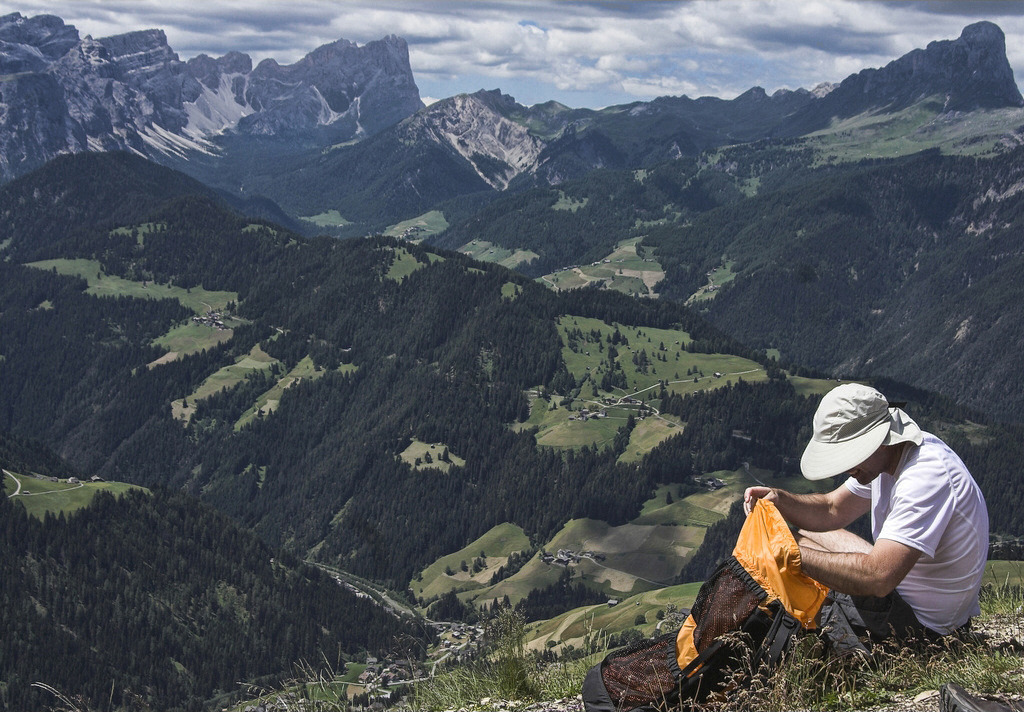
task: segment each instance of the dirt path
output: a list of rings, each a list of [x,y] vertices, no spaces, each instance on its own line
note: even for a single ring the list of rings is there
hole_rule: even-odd
[[[7,475],[11,477],[16,483],[16,491],[7,497],[11,498],[20,495],[21,491],[21,481],[11,473],[5,469],[1,471]]]
[[[43,496],[57,494],[61,494],[68,491],[84,487],[85,483],[79,482],[77,485],[63,489],[44,492],[26,492],[20,495],[24,497],[33,496]]]
[[[618,401],[609,405],[614,406],[622,406],[624,399],[636,397],[640,394],[660,387],[661,383],[657,383],[650,386],[619,397]],[[745,371],[729,373],[723,373],[720,378],[732,376],[740,376],[761,371],[763,369],[749,369]],[[693,379],[682,379],[666,382],[667,386],[679,383],[690,383]],[[643,404],[657,417],[662,418],[660,411],[659,411],[649,404]],[[604,407],[608,404],[595,400],[586,400],[584,402]],[[704,376],[703,379],[710,380],[714,376]]]
[[[638,575],[609,567],[593,559],[588,559],[597,566],[613,572],[621,574],[632,579],[640,580],[661,587],[671,586],[671,583],[660,582],[651,580]]]

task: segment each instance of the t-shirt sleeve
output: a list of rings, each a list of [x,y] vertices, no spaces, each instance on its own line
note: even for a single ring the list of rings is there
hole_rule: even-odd
[[[901,543],[920,551],[928,557],[934,556],[947,525],[954,514],[955,500],[949,479],[940,472],[930,471],[926,468],[913,474],[907,472],[901,475],[892,493],[890,509],[875,540],[885,538]]]
[[[871,489],[870,485],[866,486],[859,483],[855,478],[849,477],[844,483],[848,490],[858,497],[865,499],[870,499],[871,495]]]

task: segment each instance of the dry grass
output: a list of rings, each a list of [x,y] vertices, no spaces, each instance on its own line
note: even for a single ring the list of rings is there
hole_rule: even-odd
[[[776,710],[822,709],[841,711],[870,710],[935,710],[936,700],[927,694],[948,682],[955,682],[973,693],[1005,698],[1024,698],[1024,648],[1019,641],[1024,625],[1024,613],[1020,589],[988,589],[983,592],[983,611],[973,631],[962,635],[948,636],[938,641],[908,641],[875,645],[870,659],[829,656],[818,636],[808,635],[802,638],[777,672],[772,676],[746,674],[753,682],[712,707],[721,711],[770,712]]]

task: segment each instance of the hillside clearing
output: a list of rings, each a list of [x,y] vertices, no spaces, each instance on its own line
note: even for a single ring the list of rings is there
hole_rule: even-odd
[[[201,287],[185,288],[146,281],[141,282],[129,280],[104,273],[101,265],[97,260],[81,259],[66,259],[62,258],[27,263],[26,266],[44,270],[54,270],[60,274],[76,276],[86,279],[88,286],[86,293],[98,296],[127,296],[146,299],[176,299],[184,306],[201,315],[211,311],[221,311],[231,302],[238,303],[238,294],[234,292],[207,290]]]
[[[734,279],[736,275],[733,268],[735,264],[733,260],[726,260],[722,265],[708,272],[708,284],[702,287],[690,296],[685,302],[688,306],[696,303],[708,301],[715,298],[720,288]]]
[[[924,98],[913,105],[896,113],[866,113],[835,122],[828,128],[808,135],[805,144],[815,149],[818,164],[852,162],[870,158],[893,158],[912,154],[935,147],[949,155],[994,156],[1010,132],[1009,127],[1018,126],[1024,119],[1024,110],[1014,108],[1000,109],[980,109],[964,114],[957,112],[946,114],[942,109],[945,97],[933,96]]]
[[[447,472],[452,466],[461,467],[465,465],[465,460],[452,453],[444,443],[426,443],[413,439],[409,446],[400,455],[400,459],[416,470],[432,468]]]
[[[721,519],[746,486],[755,482],[744,470],[714,473],[728,484],[716,492],[704,492],[666,504],[665,497],[679,485],[660,486],[645,504],[639,516],[627,524],[615,526],[593,519],[570,520],[541,549],[553,555],[560,550],[572,551],[579,559],[569,565],[574,581],[580,581],[612,598],[664,587],[672,583],[685,563],[700,544],[709,525]],[[457,552],[442,557],[422,571],[409,585],[418,599],[430,599],[450,591],[458,591],[460,599],[480,605],[505,596],[514,604],[526,597],[530,591],[554,584],[566,569],[562,565],[544,562],[538,552],[518,572],[494,584],[489,581],[499,566],[506,565],[509,553],[529,550],[529,541],[520,528],[505,523]],[[486,567],[473,573],[474,562],[482,552],[486,554]],[[465,561],[468,571],[461,570]]]
[[[740,379],[751,382],[766,381],[767,375],[760,364],[740,357],[722,354],[690,353],[686,349],[692,338],[683,330],[610,324],[598,319],[567,315],[558,319],[557,326],[563,341],[562,355],[569,371],[581,385],[578,398],[543,397],[537,388],[530,393],[531,415],[526,422],[515,425],[515,429],[537,428],[537,443],[544,446],[566,448],[609,445],[631,414],[639,421],[621,461],[636,462],[661,442],[679,431],[679,419],[659,412],[661,387],[670,393],[687,394],[724,386]],[[610,382],[619,384],[604,390],[606,376],[616,376]],[[613,346],[617,352],[613,360],[608,357]]]
[[[502,266],[512,269],[538,258],[537,254],[531,251],[523,249],[511,249],[498,246],[484,240],[474,240],[459,248],[458,251],[478,261],[496,263]]]
[[[402,238],[418,244],[424,239],[444,231],[448,227],[448,223],[443,213],[437,210],[433,210],[417,217],[400,222],[387,228],[383,235]]]
[[[663,268],[653,257],[648,257],[640,243],[643,238],[639,237],[623,241],[606,257],[590,264],[568,267],[540,277],[538,281],[557,291],[580,288],[596,282],[601,284],[602,288],[618,291],[636,296],[646,296],[654,298],[658,296],[654,289],[655,285],[666,277]],[[581,204],[573,204],[578,208]]]
[[[234,429],[237,431],[258,417],[266,416],[275,411],[285,390],[301,382],[305,379],[314,380],[318,379],[324,375],[324,371],[315,367],[311,358],[307,355],[297,363],[295,367],[284,376],[271,388],[258,397],[256,403],[243,413],[234,425]],[[338,370],[343,372],[355,370],[355,367],[348,364],[342,364]]]
[[[446,569],[461,572],[461,565],[464,560],[468,566],[483,553],[486,557],[488,567],[477,577],[488,581],[495,571],[507,562],[510,554],[531,549],[529,539],[520,527],[507,523],[494,527],[462,549],[442,557],[421,571],[409,586],[417,598],[430,598],[450,591],[463,589],[468,576],[458,583],[453,575],[446,574]]]
[[[311,223],[320,227],[342,227],[353,223],[341,215],[339,211],[335,209],[331,209],[319,214],[312,216],[300,217],[301,220]]]
[[[98,492],[106,491],[118,496],[131,489],[137,489],[148,492],[145,488],[121,482],[82,482],[71,479],[45,478],[33,475],[24,475],[11,472],[5,469],[2,473],[4,495],[23,505],[28,514],[41,520],[49,513],[55,515],[60,513],[69,514],[89,505]]]
[[[243,380],[248,374],[259,371],[268,371],[278,361],[264,352],[257,343],[249,353],[238,357],[234,364],[223,367],[206,378],[196,390],[185,398],[172,401],[171,405],[173,417],[187,425],[195,411],[195,403],[220,391],[234,386]]]
[[[190,321],[171,328],[167,333],[153,340],[152,345],[167,349],[168,353],[146,365],[150,368],[173,361],[183,356],[209,349],[228,341],[233,337],[234,332],[232,328],[219,329],[206,324],[201,324]],[[230,318],[225,318],[225,323],[240,324],[241,320]]]

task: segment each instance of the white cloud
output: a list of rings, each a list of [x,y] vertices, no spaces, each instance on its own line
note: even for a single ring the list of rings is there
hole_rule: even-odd
[[[865,0],[693,0],[601,3],[546,0],[465,1],[453,0],[293,0],[207,0],[203,2],[168,3],[164,0],[5,0],[4,12],[57,14],[84,33],[100,36],[153,27],[164,29],[171,46],[185,59],[203,52],[216,56],[231,50],[245,51],[257,62],[270,56],[287,65],[318,46],[342,38],[362,44],[393,33],[408,40],[412,67],[420,88],[433,96],[446,96],[500,83],[516,87],[525,103],[584,96],[596,106],[664,94],[715,95],[730,98],[757,84],[768,90],[813,86],[822,81],[838,81],[863,68],[880,66],[931,41],[957,37],[964,26],[980,19],[992,19],[1006,31],[1009,59],[1019,75],[1024,69],[1024,20],[1021,3],[876,2]]]

